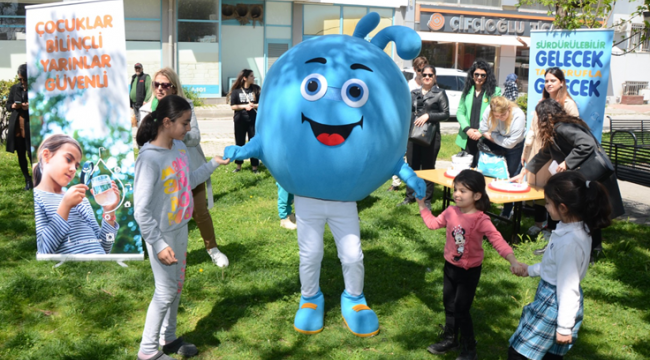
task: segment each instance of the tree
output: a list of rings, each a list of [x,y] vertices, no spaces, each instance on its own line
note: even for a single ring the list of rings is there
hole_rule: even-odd
[[[614,11],[616,0],[566,0],[562,1],[544,0],[520,0],[518,6],[534,4],[540,4],[548,8],[548,15],[555,15],[554,26],[559,29],[563,29],[572,30],[582,28],[611,28],[624,25],[632,22],[633,18],[639,16],[643,18],[644,12],[650,11],[650,0],[643,0],[643,5],[638,6],[635,11],[630,14],[630,16],[608,26],[609,21]],[[642,43],[650,37],[650,22],[644,20],[643,24],[643,28],[632,29],[631,35],[613,44],[615,46],[631,38],[638,39],[636,43],[624,53],[632,52]],[[628,0],[632,2],[636,0]]]

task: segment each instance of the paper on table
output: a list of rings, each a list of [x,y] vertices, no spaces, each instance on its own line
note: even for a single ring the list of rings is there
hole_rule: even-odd
[[[551,164],[550,164],[548,169],[551,174],[551,175],[555,175],[557,173],[557,169],[559,165],[554,159]]]

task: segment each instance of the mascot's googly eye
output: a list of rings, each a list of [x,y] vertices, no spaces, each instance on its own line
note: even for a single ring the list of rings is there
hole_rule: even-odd
[[[303,81],[301,85],[301,93],[303,97],[307,100],[311,101],[315,101],[323,97],[327,91],[328,87],[327,81],[323,75],[315,73],[307,76]]]
[[[369,95],[368,88],[366,84],[362,80],[356,79],[350,79],[344,83],[341,89],[341,97],[346,104],[351,107],[356,108],[363,106],[367,102]]]

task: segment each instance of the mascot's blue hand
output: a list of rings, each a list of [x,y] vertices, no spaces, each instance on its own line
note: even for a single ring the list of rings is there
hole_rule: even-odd
[[[230,145],[232,146],[227,146],[224,150],[223,160],[224,159],[239,160],[243,160],[244,158],[237,158],[239,151],[241,148],[240,146]]]
[[[414,189],[416,196],[416,198],[421,200],[425,197],[426,193],[426,185],[423,179],[420,178],[416,176],[412,176],[406,180],[407,185],[413,189]]]

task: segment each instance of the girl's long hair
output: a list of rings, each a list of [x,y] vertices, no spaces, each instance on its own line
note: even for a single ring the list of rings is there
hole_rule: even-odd
[[[68,135],[62,134],[55,134],[46,138],[40,145],[37,152],[38,162],[33,165],[32,174],[33,172],[33,181],[34,187],[38,186],[42,179],[42,164],[41,162],[43,152],[46,148],[53,156],[63,145],[68,144],[75,146],[83,156],[83,152],[79,143],[75,139]]]
[[[562,106],[555,100],[549,98],[539,102],[535,109],[538,117],[538,127],[543,147],[549,146],[553,141],[555,134],[555,124],[560,123],[576,124],[582,126],[589,131],[589,127],[582,119],[566,114]]]
[[[164,118],[169,118],[173,123],[186,112],[192,110],[187,100],[177,95],[168,95],[159,101],[157,109],[149,114],[143,119],[137,132],[136,139],[137,144],[141,147],[146,143],[153,140],[158,136],[159,128],[162,126]]]
[[[506,134],[509,134],[511,125],[513,118],[513,110],[519,108],[516,103],[513,102],[502,96],[494,97],[490,100],[490,111],[489,115],[488,120],[489,131],[494,131],[497,127],[500,120],[496,119],[493,114],[498,113],[502,114],[509,110],[509,115],[506,121],[504,122],[506,127]]]
[[[558,91],[556,99],[563,107],[566,99],[568,98],[573,100],[569,93],[568,93],[565,76],[561,69],[557,67],[551,67],[546,70],[545,75],[550,74],[556,77],[563,85]],[[544,100],[550,98],[550,94],[546,90],[544,86],[542,97]]]
[[[175,91],[175,95],[185,98],[184,92],[180,81],[178,76],[174,70],[168,66],[157,71],[152,78],[152,86],[151,84],[152,92],[152,97],[156,95],[154,95],[155,88],[153,84],[155,80],[158,75],[162,75],[166,77],[170,82],[172,86]],[[148,101],[150,100],[145,100]]]
[[[489,98],[494,94],[497,86],[497,82],[491,67],[485,60],[479,58],[475,61],[467,72],[467,78],[465,82],[465,86],[461,96],[461,101],[463,101],[473,86],[475,86],[474,78],[473,74],[476,69],[483,69],[486,73],[486,80],[482,87],[485,91],[486,96]]]
[[[237,89],[243,88],[246,78],[254,71],[249,69],[243,69],[238,75],[235,81],[229,91],[226,98],[227,103],[230,104],[230,100],[232,92]],[[251,84],[251,88],[255,94],[255,99],[259,99],[260,90],[259,86],[255,84]]]
[[[559,208],[560,204],[564,204],[567,209],[567,215],[572,219],[583,221],[586,227],[586,231],[591,235],[593,230],[605,228],[611,224],[611,214],[612,210],[607,190],[603,185],[598,182],[594,181],[587,182],[585,178],[581,173],[574,171],[565,171],[553,175],[548,181],[544,188],[546,198],[552,201],[556,208]]]
[[[482,211],[486,211],[490,209],[490,202],[489,197],[486,190],[486,185],[484,176],[480,173],[476,171],[467,169],[462,171],[454,178],[453,183],[454,185],[461,184],[471,191],[475,193],[480,193],[481,197],[475,204],[476,209]]]

